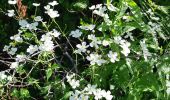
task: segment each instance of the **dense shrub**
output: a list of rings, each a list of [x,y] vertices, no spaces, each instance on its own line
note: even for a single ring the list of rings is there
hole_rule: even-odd
[[[169,78],[170,70],[170,57],[169,34],[170,30],[169,11],[170,6],[168,0],[164,2],[156,0],[101,0],[60,0],[56,1],[40,0],[28,0],[30,1],[22,0],[1,0],[0,11],[0,26],[1,28],[0,33],[1,51],[0,63],[1,67],[0,78],[0,96],[2,100],[33,100],[83,100],[99,100],[103,99],[110,100],[146,100],[155,99],[168,100],[170,93],[170,82]]]

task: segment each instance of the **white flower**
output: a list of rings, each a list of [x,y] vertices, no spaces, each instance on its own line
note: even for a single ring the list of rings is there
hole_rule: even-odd
[[[37,16],[33,19],[38,22],[44,20],[40,17],[42,16]]]
[[[12,47],[10,51],[8,53],[12,55],[14,55],[16,53],[17,49],[17,48]]]
[[[130,32],[127,32],[127,35],[124,37],[127,38],[129,37],[133,42],[134,40],[134,39],[132,35],[134,33]]]
[[[102,6],[102,4],[97,4],[95,9],[101,8]]]
[[[76,31],[71,31],[70,35],[75,38],[79,38],[82,34],[82,32],[78,29],[74,30]]]
[[[8,0],[8,3],[12,5],[16,4],[17,2],[17,0]]]
[[[105,63],[106,63],[106,60],[100,58],[103,56],[96,54],[90,54],[91,55],[86,57],[86,58],[89,62],[90,61],[91,66],[92,65],[95,65],[96,64],[100,66]]]
[[[114,63],[116,62],[114,61],[118,61],[120,60],[116,57],[118,56],[116,52],[113,53],[112,51],[109,51],[108,57],[109,57],[111,62]]]
[[[71,85],[74,90],[75,88],[80,86],[80,82],[79,84],[80,81],[79,80],[75,80],[73,77],[75,76],[75,74],[69,75],[68,74],[66,75],[67,81],[70,85]]]
[[[130,48],[129,50],[130,43],[124,40],[119,36],[115,37],[114,38],[114,42],[120,45],[120,48],[121,46],[123,50],[120,52],[126,56],[128,56],[129,52],[130,54]]]
[[[51,2],[47,3],[52,6],[58,5],[58,2],[56,1]]]
[[[82,94],[81,94],[78,99],[79,100],[89,100],[89,96]]]
[[[94,10],[95,9],[95,5],[91,5],[93,6],[89,7],[90,10]]]
[[[118,44],[119,44],[122,39],[122,37],[118,36],[116,37],[114,37],[114,42]]]
[[[15,40],[17,42],[23,42],[23,40],[20,36],[20,34],[16,34],[16,35],[10,37],[11,40]]]
[[[17,62],[12,62],[10,66],[11,69],[14,69],[18,67],[19,65],[19,63]]]
[[[111,42],[107,40],[103,40],[102,42],[103,46],[108,46]]]
[[[8,14],[9,17],[13,17],[15,14],[14,15],[14,10],[8,10],[7,16]]]
[[[39,49],[42,51],[51,51],[49,52],[53,51],[54,47],[54,45],[53,41],[49,40],[45,40],[47,41],[43,41],[45,42],[39,46]]]
[[[79,80],[77,80],[73,79],[69,81],[69,83],[74,90],[75,88],[80,86]]]
[[[17,62],[21,62],[25,61],[27,57],[25,56],[27,55],[21,54],[20,54],[16,56],[16,60]]]
[[[40,40],[43,41],[47,41],[52,40],[52,38],[49,33],[42,35]]]
[[[104,7],[100,7],[100,8],[94,10],[93,13],[102,17],[106,16],[105,15],[104,11],[105,12],[107,10],[105,6]]]
[[[98,89],[94,92],[95,98],[95,100],[99,100],[102,99],[104,90],[101,90],[100,88]]]
[[[30,24],[25,20],[19,20],[19,24],[21,27],[22,28],[28,28],[26,27]]]
[[[37,30],[36,26],[37,27],[38,26],[38,22],[33,22],[35,23],[28,24],[28,26],[27,26],[29,30]]]
[[[66,76],[67,82],[71,81],[71,79],[76,75],[74,73],[70,75],[67,74]]]
[[[46,34],[49,34],[55,37],[59,37],[59,36],[61,33],[54,29],[52,29],[54,30]]]
[[[94,85],[88,84],[87,87],[84,88],[84,91],[87,91],[88,94],[93,94],[96,90],[97,85]]]
[[[44,6],[44,9],[48,10],[47,11],[51,9],[50,5],[46,5],[48,6]]]
[[[33,6],[37,7],[40,6],[40,3],[33,3]]]
[[[60,17],[59,16],[58,11],[52,10],[54,9],[50,9],[45,12],[46,13],[52,18]]]
[[[103,17],[105,22],[108,26],[112,25],[112,22],[109,18],[108,14],[105,14]]]
[[[8,51],[10,47],[10,46],[5,45],[3,49],[3,51]]]
[[[82,42],[82,44],[78,44],[75,46],[79,49],[75,51],[77,52],[76,53],[82,54],[81,53],[81,52],[85,53],[86,52],[88,47],[90,46],[86,45],[86,42]]]
[[[123,50],[121,51],[125,56],[129,56],[128,55],[130,52],[130,48],[129,50],[130,43],[129,42],[125,42],[120,45],[121,46]]]
[[[93,5],[90,7],[88,8],[91,10],[97,9],[103,6],[101,5],[103,4],[96,4],[98,5]]]
[[[79,99],[80,91],[76,90],[74,94],[72,91],[71,97],[70,95],[69,100],[79,100],[78,97]]]
[[[93,47],[98,48],[98,45],[101,44],[101,41],[97,40],[98,39],[94,36],[96,35],[90,34],[92,35],[88,35],[88,39],[93,41],[90,43],[90,47]]]
[[[78,26],[80,29],[87,30],[93,30],[95,27],[95,25],[91,24],[90,25]]]
[[[28,49],[27,50],[28,53],[31,54],[36,53],[34,52],[38,51],[38,46],[36,45],[30,45]]]
[[[112,96],[110,91],[106,91],[108,92],[104,92],[103,97],[107,98],[105,99],[108,100],[112,100],[113,96]]]

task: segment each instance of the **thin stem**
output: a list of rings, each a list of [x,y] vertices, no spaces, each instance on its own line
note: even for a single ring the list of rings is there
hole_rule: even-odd
[[[64,32],[62,30],[58,24],[55,20],[54,18],[53,21],[57,26],[60,31],[67,40],[69,44],[73,50],[74,52],[74,49],[69,40],[66,36]]]

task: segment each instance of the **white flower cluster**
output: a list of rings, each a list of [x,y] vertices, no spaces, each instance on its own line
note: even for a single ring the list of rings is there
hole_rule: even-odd
[[[54,44],[52,40],[52,37],[59,37],[59,36],[61,33],[54,29],[52,30],[54,31],[51,31],[43,35],[42,36],[40,40],[44,43],[40,44],[39,49],[42,51],[53,51],[54,47]]]
[[[3,49],[4,52],[5,50],[8,54],[12,55],[16,55],[15,54],[17,50],[17,48],[5,45]]]
[[[87,53],[89,54],[90,52],[86,49],[89,47],[95,47],[95,49],[98,49],[101,44],[104,46],[107,46],[111,44],[112,42],[111,38],[110,40],[104,40],[102,41],[97,38],[94,34],[90,34],[89,36],[88,34],[88,39],[92,41],[90,43],[88,46],[87,43],[83,41],[81,44],[77,44],[77,46],[76,44],[77,50],[75,50],[75,53],[81,54],[82,53]],[[95,65],[96,64],[100,66],[108,61],[103,59],[102,60],[102,55],[100,55],[96,53],[92,53],[88,56],[87,55],[86,59],[91,62],[90,63],[91,65]],[[117,52],[114,52],[114,53],[111,51],[109,51],[109,53],[107,55],[112,63],[115,63],[115,61],[119,61]],[[129,53],[128,51],[124,51],[126,50],[128,45],[126,47],[127,42],[125,45],[125,43],[122,39],[121,45],[123,49],[122,52],[127,55],[127,53]]]
[[[16,54],[15,62],[12,62],[10,66],[11,69],[15,69],[19,67],[19,63],[22,62],[26,61],[26,60],[28,57],[24,54],[18,54],[17,56]]]
[[[30,54],[32,54],[36,52],[37,50],[38,52],[38,48],[39,49],[37,45],[31,45],[27,48],[27,52]]]
[[[102,59],[102,55],[100,55],[96,53],[91,53],[88,57],[87,55],[86,59],[91,62],[90,63],[91,65],[95,65],[96,64],[100,66],[108,61],[105,61],[107,60]],[[87,48],[89,47],[86,42],[82,42],[82,44],[77,44],[76,46],[78,49],[74,52],[76,53],[80,53],[78,54],[85,53],[89,53],[91,52],[88,52]],[[109,51],[109,53],[107,55],[112,63],[115,63],[115,61],[119,61],[117,52],[114,52],[114,53],[111,51]],[[107,40],[108,41],[104,40],[103,39],[104,44],[103,42],[103,46],[106,46],[110,44],[111,42]],[[92,42],[95,43],[97,46],[97,42]],[[96,41],[94,38],[93,41]]]
[[[99,100],[105,98],[107,100],[112,100],[113,96],[112,96],[110,91],[106,91],[101,89],[102,88],[95,88],[98,86],[94,85],[88,84],[84,89],[80,91],[81,90],[75,90],[75,92],[72,92],[70,97],[69,100],[89,100],[90,95],[91,96],[94,96],[95,100]],[[76,80],[72,77],[75,77],[75,74],[71,74],[73,75],[68,75],[66,76],[67,80],[67,81],[72,87],[74,89],[80,86],[80,81],[78,80]]]
[[[70,84],[73,89],[74,89],[80,86],[79,80],[75,80],[75,78],[74,80],[75,74],[68,75],[68,73],[66,77],[68,83]]]
[[[26,55],[16,55],[15,62],[11,62],[10,67],[12,69],[14,69],[18,67],[19,66],[19,62],[22,62],[26,60],[24,59],[27,59]],[[17,51],[17,48],[15,47],[5,45],[3,49],[3,51],[5,51],[10,55],[15,55]]]
[[[109,18],[109,16],[106,12],[107,10],[116,12],[117,10],[118,12],[118,8],[115,7],[111,4],[107,5],[97,4],[98,5],[93,5],[90,7],[88,8],[93,11],[92,13],[102,17],[104,18],[104,21],[108,26],[112,25],[112,22]],[[100,29],[99,29],[100,31],[102,30]]]
[[[45,6],[44,7],[46,11],[44,12],[46,13],[52,18],[60,17],[59,16],[58,11],[57,11],[53,9],[52,10],[52,6],[54,8],[55,5],[58,5],[58,2],[56,1],[54,1],[49,3],[47,4],[49,5]]]
[[[85,58],[89,61],[90,61],[90,64],[93,65],[97,64],[97,65],[101,66],[102,64],[106,63],[106,60],[102,59],[102,55],[97,54],[93,53],[90,54],[90,55]]]
[[[38,22],[29,23],[25,20],[24,19],[19,21],[19,25],[21,26],[21,29],[26,29],[33,30],[37,30]]]

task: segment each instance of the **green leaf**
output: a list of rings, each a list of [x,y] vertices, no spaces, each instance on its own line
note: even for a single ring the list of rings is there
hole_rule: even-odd
[[[49,67],[46,71],[46,74],[47,80],[51,77],[52,73],[52,69],[50,68]]]
[[[78,2],[74,4],[73,7],[78,10],[82,10],[87,8],[87,3],[85,2]]]
[[[18,97],[19,97],[19,91],[16,89],[14,89],[11,94],[11,96]]]
[[[30,95],[28,90],[23,88],[21,88],[20,91],[21,98],[28,98]]]
[[[54,64],[50,67],[54,70],[58,68],[59,68],[58,64],[54,63],[56,64]]]
[[[67,100],[71,95],[72,91],[70,91],[66,93],[65,94],[62,99],[59,100]]]

